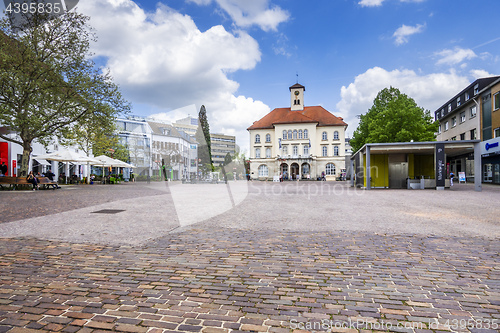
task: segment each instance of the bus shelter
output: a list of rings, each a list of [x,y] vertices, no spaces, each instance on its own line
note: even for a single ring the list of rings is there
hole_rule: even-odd
[[[479,140],[463,140],[457,141],[414,142],[390,143],[367,143],[350,158],[351,180],[351,186],[364,187],[367,191],[373,188],[414,189],[434,188],[440,191],[449,186],[449,176],[450,172],[448,160],[456,156],[461,156],[469,154],[473,157],[474,176],[470,176],[469,180],[473,179],[476,191],[481,191],[481,149]]]

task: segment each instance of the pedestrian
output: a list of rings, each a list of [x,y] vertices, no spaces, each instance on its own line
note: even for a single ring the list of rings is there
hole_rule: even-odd
[[[51,172],[51,171],[49,168],[45,174],[45,178],[46,177],[51,181],[53,182],[54,180],[55,174]],[[58,184],[52,184],[53,189],[54,188],[59,188],[57,189],[61,188]]]
[[[7,166],[4,161],[3,163],[2,161],[2,165],[0,167],[0,174],[4,174],[2,175],[7,176],[8,167]]]
[[[33,189],[31,190],[35,191],[37,188],[39,191],[39,187],[37,178],[34,176],[32,171],[31,170],[26,178],[27,182],[32,184],[33,185]]]
[[[452,171],[450,174],[450,186],[452,187],[453,186],[453,182],[454,174]]]

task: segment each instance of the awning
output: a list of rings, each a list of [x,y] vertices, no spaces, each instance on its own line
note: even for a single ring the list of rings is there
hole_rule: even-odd
[[[34,159],[38,162],[38,164],[47,166],[51,166],[51,164],[45,160],[43,159],[39,159],[35,157]]]

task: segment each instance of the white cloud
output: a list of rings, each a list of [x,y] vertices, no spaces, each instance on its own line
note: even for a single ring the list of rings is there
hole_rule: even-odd
[[[495,76],[495,75],[490,73],[485,70],[479,69],[475,69],[477,70],[472,70],[470,71],[470,75],[475,79],[483,78],[488,77]]]
[[[403,25],[394,32],[393,36],[395,39],[395,43],[396,45],[400,45],[404,44],[408,42],[408,37],[412,35],[417,33],[421,33],[425,28],[425,24],[418,24],[415,26],[408,26],[403,24]]]
[[[88,0],[80,3],[79,11],[91,17],[91,25],[96,28],[99,39],[93,50],[97,57],[105,60],[115,80],[119,85],[125,97],[135,105],[145,105],[159,113],[192,104],[198,109],[203,103],[207,108],[210,123],[214,131],[231,131],[241,134],[251,121],[246,119],[258,119],[266,107],[262,102],[234,96],[238,88],[238,83],[228,78],[228,73],[252,69],[260,60],[261,54],[258,43],[244,31],[230,33],[221,26],[215,26],[202,33],[191,18],[160,4],[155,13],[147,13],[130,0]],[[188,115],[175,112],[169,118],[179,119]],[[248,134],[243,137],[237,137],[237,143],[248,140]],[[232,123],[225,122],[232,118]]]
[[[418,105],[432,112],[455,94],[465,87],[471,82],[465,77],[461,77],[452,71],[448,73],[437,73],[425,75],[420,75],[413,71],[407,69],[388,71],[379,67],[374,67],[359,75],[354,80],[354,82],[341,88],[341,101],[336,105],[341,115],[349,125],[348,132],[351,136],[360,121],[356,116],[361,114],[365,114],[372,105],[375,98],[380,90],[392,86],[399,89],[403,93],[414,99]]]
[[[386,0],[362,0],[357,3],[363,7],[377,7],[382,5],[382,3]],[[427,0],[400,0],[400,2],[409,3],[418,3],[426,1]],[[191,0],[194,1],[200,1],[198,0]]]
[[[381,6],[384,1],[385,0],[362,0],[357,3],[363,7],[374,7]]]
[[[206,104],[207,116],[209,122],[211,133],[217,133],[215,132],[236,136],[236,141],[242,151],[249,152],[249,137],[246,129],[256,120],[261,118],[265,115],[270,112],[270,108],[260,101],[256,101],[241,95],[237,97],[228,93],[224,93],[218,101],[212,102]],[[188,113],[192,116],[197,117],[199,109],[192,105],[167,112],[155,113],[149,118],[161,121],[171,123],[177,120],[186,117]]]
[[[441,58],[435,63],[438,65],[450,65],[450,66],[458,64],[466,60],[470,60],[477,57],[474,51],[470,49],[463,49],[456,46],[454,50],[446,49],[435,53],[436,56]]]
[[[259,26],[263,31],[276,31],[279,24],[288,20],[290,16],[289,12],[277,6],[270,6],[270,0],[214,0],[231,18],[238,27],[246,28],[255,25]],[[199,5],[207,5],[211,3],[211,0],[188,0],[189,2],[193,2]]]

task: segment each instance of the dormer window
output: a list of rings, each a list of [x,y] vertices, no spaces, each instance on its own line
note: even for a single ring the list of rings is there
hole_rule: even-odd
[[[479,84],[476,84],[474,87],[474,95],[477,95],[479,92]]]

